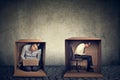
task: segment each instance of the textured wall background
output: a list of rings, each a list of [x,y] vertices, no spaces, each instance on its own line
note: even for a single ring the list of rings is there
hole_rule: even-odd
[[[102,40],[102,64],[105,65],[116,65],[120,64],[120,36],[119,32],[120,20],[120,9],[119,2],[116,0],[103,0],[105,1],[99,0],[101,1],[95,0],[10,0],[12,1],[6,0],[1,0],[0,3],[0,55],[0,65],[13,65],[14,57],[13,58],[14,48],[14,43],[16,40],[23,39],[41,39],[47,43],[46,52],[46,64],[49,65],[64,65],[65,61],[65,57],[64,42],[65,39],[71,37],[94,37],[101,38]]]

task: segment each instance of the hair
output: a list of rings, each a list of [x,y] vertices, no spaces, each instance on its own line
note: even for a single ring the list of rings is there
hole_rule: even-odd
[[[27,44],[34,45],[32,44],[37,44],[39,50],[40,48],[40,43],[35,42],[31,42]]]
[[[89,42],[85,42],[85,44],[92,44]]]
[[[91,43],[89,42],[86,44],[91,45]]]

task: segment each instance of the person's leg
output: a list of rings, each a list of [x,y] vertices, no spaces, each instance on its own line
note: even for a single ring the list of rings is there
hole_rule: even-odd
[[[24,66],[24,70],[27,71],[31,71],[31,66]]]
[[[22,66],[19,68],[25,71],[31,71],[31,66]]]
[[[38,71],[40,68],[40,66],[32,66],[32,71]]]
[[[92,60],[92,56],[87,55],[88,57],[89,65],[92,66],[93,65]]]
[[[85,61],[86,59],[88,63],[87,70],[89,71],[90,70],[92,65],[93,65],[92,60],[92,56],[88,55],[82,55],[82,57]]]

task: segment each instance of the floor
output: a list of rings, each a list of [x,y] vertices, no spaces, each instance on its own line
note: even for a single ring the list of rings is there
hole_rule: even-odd
[[[46,66],[45,68],[46,73],[47,71],[47,76],[45,77],[13,77],[14,69],[14,67],[12,66],[3,66],[5,67],[1,66],[0,67],[0,80],[120,80],[120,65],[116,65],[118,66],[103,66],[102,69],[103,78],[86,78],[88,77],[84,78],[63,78],[63,75],[65,68],[64,66]]]

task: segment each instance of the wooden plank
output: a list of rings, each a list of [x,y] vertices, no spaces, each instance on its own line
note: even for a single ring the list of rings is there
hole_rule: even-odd
[[[66,72],[64,75],[64,77],[75,77],[79,78],[80,77],[102,77],[104,76],[100,73],[88,72],[84,72],[80,73],[76,72]]]
[[[21,77],[19,76],[24,77],[45,77],[46,75],[46,73],[42,70],[41,69],[37,71],[29,71],[29,72],[18,69],[17,69],[14,74],[14,77]]]
[[[21,39],[17,41],[15,42],[42,42],[42,40],[38,39]]]
[[[93,38],[81,37],[72,37],[65,40],[102,40],[99,38]]]

